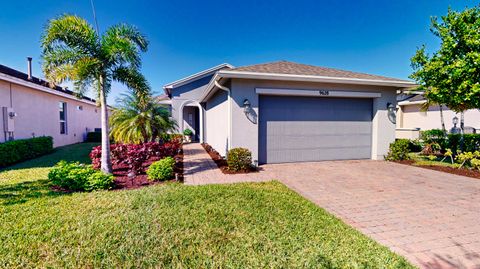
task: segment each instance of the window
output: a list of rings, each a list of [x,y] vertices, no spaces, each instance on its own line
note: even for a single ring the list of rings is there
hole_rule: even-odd
[[[67,134],[67,103],[65,102],[59,102],[59,114],[60,130],[60,134]]]

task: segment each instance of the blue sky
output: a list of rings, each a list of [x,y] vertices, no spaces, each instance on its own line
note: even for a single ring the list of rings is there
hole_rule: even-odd
[[[428,1],[417,0],[387,1],[320,1],[287,0],[265,1],[246,0],[218,1],[128,1],[124,0],[110,1],[94,0],[101,32],[113,24],[124,22],[137,26],[150,40],[150,50],[143,55],[143,72],[156,92],[161,93],[164,84],[221,63],[227,62],[237,66],[280,60],[286,60],[309,64],[338,68],[406,79],[411,72],[409,60],[419,45],[426,44],[429,49],[438,48],[438,41],[429,31],[430,17],[445,15],[449,6],[458,11],[475,5],[475,1],[446,1],[442,0]],[[93,17],[89,0],[62,1],[58,0],[30,0],[26,1],[3,1],[0,28],[2,39],[0,43],[0,63],[24,71],[26,67],[25,56],[34,57],[34,75],[41,76],[40,59],[40,35],[47,20],[64,13],[76,14],[93,23]],[[115,84],[109,99],[111,104],[125,88]]]

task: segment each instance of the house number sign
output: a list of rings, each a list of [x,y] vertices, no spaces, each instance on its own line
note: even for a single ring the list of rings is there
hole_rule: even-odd
[[[319,90],[318,93],[319,91],[319,95],[323,96],[327,96],[331,94],[330,93],[328,90]]]

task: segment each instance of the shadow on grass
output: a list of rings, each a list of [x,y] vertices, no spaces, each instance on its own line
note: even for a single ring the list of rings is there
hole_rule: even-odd
[[[36,180],[32,181],[29,181],[17,183],[16,184],[0,185],[0,205],[10,205],[19,204],[36,199],[47,197],[56,197],[64,195],[68,195],[69,193],[54,190],[48,180]]]

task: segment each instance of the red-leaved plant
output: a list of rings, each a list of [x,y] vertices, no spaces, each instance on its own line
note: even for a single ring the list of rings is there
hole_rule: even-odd
[[[168,156],[173,157],[178,153],[181,147],[181,140],[173,140],[165,143],[151,142],[140,144],[110,144],[112,163],[114,165],[126,165],[129,167],[129,171],[138,174],[145,173],[143,164],[151,158],[155,157],[160,159]],[[101,165],[101,145],[93,148],[89,156],[92,161],[92,164],[95,169],[99,169]]]

